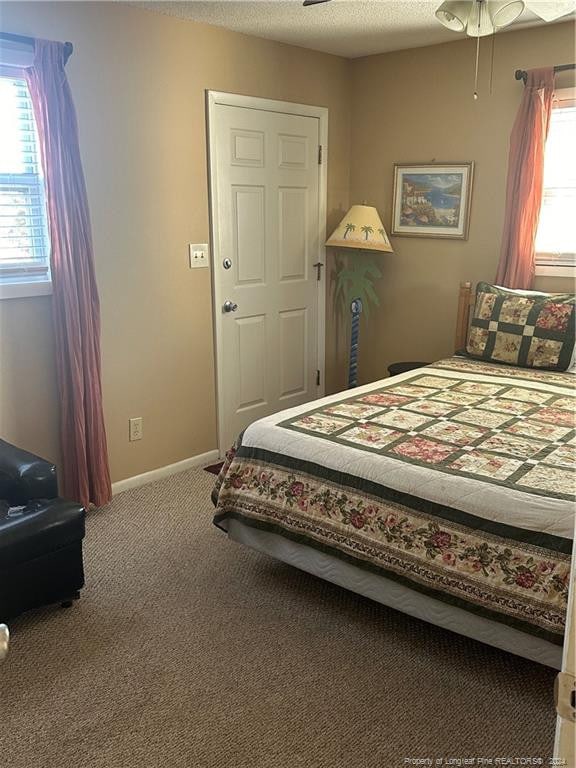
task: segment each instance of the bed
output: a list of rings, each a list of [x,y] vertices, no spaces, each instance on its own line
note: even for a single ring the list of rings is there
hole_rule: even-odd
[[[228,455],[214,488],[215,522],[232,539],[410,615],[555,668],[560,668],[568,591],[574,515],[574,472],[576,445],[573,374],[556,370],[540,370],[457,355],[420,369],[331,396],[261,419],[248,427]]]

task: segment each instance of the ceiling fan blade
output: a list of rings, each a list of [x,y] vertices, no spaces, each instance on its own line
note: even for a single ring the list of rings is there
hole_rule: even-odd
[[[553,21],[567,14],[576,10],[576,0],[527,0],[526,4],[530,11],[531,11],[547,22]]]
[[[330,0],[304,0],[303,5],[305,7],[327,2]]]

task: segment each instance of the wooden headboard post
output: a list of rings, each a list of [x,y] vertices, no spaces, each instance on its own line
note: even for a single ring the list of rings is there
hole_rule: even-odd
[[[474,301],[474,296],[470,282],[462,282],[460,285],[456,328],[455,341],[455,351],[459,351],[464,349],[466,344],[470,315],[470,309]]]

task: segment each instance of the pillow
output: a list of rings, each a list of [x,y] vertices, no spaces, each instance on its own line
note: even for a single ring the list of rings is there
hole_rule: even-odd
[[[549,294],[530,291],[517,291],[481,282],[477,285],[475,307],[469,331],[466,349],[468,356],[481,359],[523,367],[556,370],[565,370],[570,366],[575,344],[575,294]]]

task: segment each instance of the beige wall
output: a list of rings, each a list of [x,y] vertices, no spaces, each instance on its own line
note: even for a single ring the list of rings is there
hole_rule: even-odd
[[[377,287],[381,305],[363,332],[361,343],[360,378],[363,382],[381,378],[392,360],[434,360],[452,353],[459,281],[493,280],[496,272],[503,218],[509,135],[522,92],[522,84],[514,79],[515,70],[575,61],[573,24],[564,23],[504,34],[496,37],[492,96],[489,91],[490,40],[482,40],[479,100],[473,101],[475,40],[469,40],[357,59],[353,62],[352,105],[351,203],[366,200],[380,209],[386,227],[390,226],[393,166],[394,162],[475,161],[475,176],[468,241],[392,237],[395,254],[380,257],[383,276]],[[546,290],[569,289],[563,280],[539,280],[536,286]]]
[[[81,145],[92,219],[97,274],[102,308],[102,345],[105,412],[113,480],[118,480],[216,448],[210,280],[209,271],[187,269],[187,242],[205,242],[209,239],[204,99],[205,88],[325,106],[329,108],[328,226],[335,226],[348,206],[350,129],[349,94],[350,63],[344,59],[208,27],[116,3],[2,3],[1,26],[6,31],[74,42],[74,54],[66,66],[79,117]],[[49,298],[0,301],[0,435],[47,456],[57,458],[57,395],[52,357],[53,345]],[[134,416],[144,417],[144,440],[128,443],[128,418]],[[335,378],[334,337],[328,333],[328,378]]]

